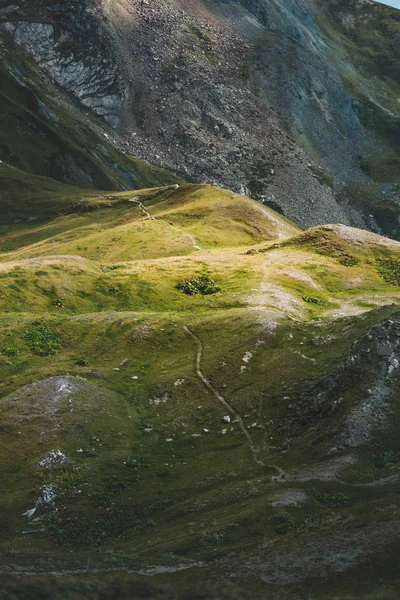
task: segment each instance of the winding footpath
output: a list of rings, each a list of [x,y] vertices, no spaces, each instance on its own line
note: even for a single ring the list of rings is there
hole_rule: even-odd
[[[237,412],[222,395],[218,392],[210,381],[206,378],[201,369],[201,363],[203,351],[203,346],[201,341],[193,331],[186,326],[184,326],[184,330],[195,340],[198,348],[196,359],[196,374],[202,382],[212,393],[228,412],[230,412],[236,421],[237,421],[242,432],[246,438],[250,449],[254,459],[257,464],[264,466],[264,464],[262,460],[258,458],[258,452],[247,429],[244,424],[242,417]]]
[[[185,325],[184,329],[195,341],[198,349],[196,359],[196,374],[201,381],[212,393],[223,407],[231,413],[246,439],[254,461],[259,465],[273,469],[278,472],[278,477],[275,476],[273,479],[278,481],[286,475],[285,471],[277,465],[271,464],[266,464],[259,456],[260,452],[255,445],[240,415],[233,407],[218,391],[209,380],[205,376],[201,369],[201,363],[203,352],[203,346],[201,341],[198,337],[189,327]]]
[[[143,204],[143,203],[136,199],[132,197],[129,201],[138,205],[138,206],[143,213],[145,215],[146,219],[155,221],[159,220],[165,223],[172,229],[185,236],[185,237],[189,237],[192,243],[193,247],[197,250],[203,250],[197,243],[195,239],[192,235],[162,219],[158,219],[150,214],[146,209]]]

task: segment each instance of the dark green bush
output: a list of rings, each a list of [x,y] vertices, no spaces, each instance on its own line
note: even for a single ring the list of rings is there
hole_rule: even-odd
[[[340,492],[331,493],[319,491],[319,490],[313,487],[310,491],[311,495],[321,504],[331,508],[337,508],[345,506],[349,504],[349,498],[344,494]]]
[[[341,257],[338,262],[343,265],[349,267],[357,266],[358,265],[360,261],[357,258],[350,255],[346,255],[342,257]]]
[[[61,348],[61,339],[58,334],[54,333],[48,325],[42,322],[37,322],[32,325],[30,330],[26,333],[26,337],[29,348],[31,349],[33,353],[39,356],[48,356],[56,354]]]
[[[379,273],[388,284],[394,286],[400,286],[400,260],[390,259],[376,259],[376,266]]]
[[[58,298],[52,301],[52,306],[56,308],[64,308],[64,303],[62,299]]]
[[[9,347],[5,347],[7,348],[3,348],[2,353],[3,354],[6,356],[11,357],[15,357],[17,356],[19,352],[17,349]]]
[[[320,298],[316,296],[310,296],[304,295],[302,298],[304,302],[305,302],[317,305],[325,305],[326,303]]]
[[[222,544],[224,537],[225,536],[221,533],[206,533],[202,535],[201,539],[201,543],[203,546],[208,547]]]
[[[79,484],[83,482],[83,477],[81,473],[76,471],[63,471],[57,478],[57,484],[65,491],[73,488]]]
[[[177,289],[188,295],[194,295],[198,294],[205,295],[209,295],[214,294],[221,291],[221,289],[216,283],[208,274],[203,274],[193,278],[178,283],[176,286]]]
[[[374,466],[377,468],[384,468],[393,466],[395,463],[399,462],[400,458],[400,453],[390,450],[391,451],[386,451],[374,454]]]
[[[88,366],[89,364],[89,359],[85,358],[83,359],[79,359],[76,361],[76,365],[79,366]]]

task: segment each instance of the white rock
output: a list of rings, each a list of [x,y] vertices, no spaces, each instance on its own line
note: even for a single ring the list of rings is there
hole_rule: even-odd
[[[59,450],[52,450],[38,462],[37,465],[40,468],[50,468],[56,465],[60,465],[65,464],[68,460],[68,456]]]
[[[178,379],[178,380],[174,382],[174,386],[177,387],[183,385],[185,381],[185,379]]]

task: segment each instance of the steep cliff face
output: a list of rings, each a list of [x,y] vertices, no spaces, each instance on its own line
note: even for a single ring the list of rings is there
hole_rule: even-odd
[[[138,157],[209,182],[252,195],[305,226],[340,221],[399,237],[399,196],[400,164],[399,151],[400,95],[398,46],[400,27],[399,12],[366,0],[311,0],[291,1],[271,0],[153,1],[129,0],[72,2],[44,0],[34,6],[24,1],[15,6],[3,0],[0,14],[2,37],[7,44],[11,40],[32,57],[80,106],[103,118],[117,130],[119,147]]]

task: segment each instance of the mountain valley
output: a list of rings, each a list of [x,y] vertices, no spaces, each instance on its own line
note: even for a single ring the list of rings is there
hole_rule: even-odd
[[[163,0],[1,1],[0,6],[0,355],[0,600],[108,600],[127,599],[202,600],[394,600],[399,597],[400,388],[399,83],[400,12],[367,0]]]

